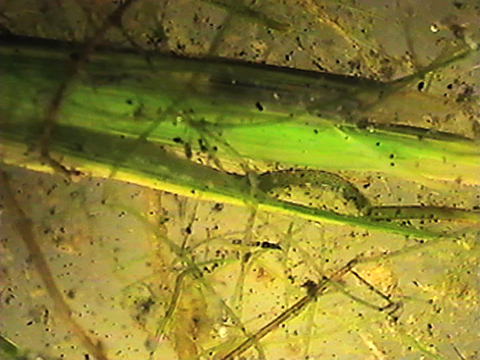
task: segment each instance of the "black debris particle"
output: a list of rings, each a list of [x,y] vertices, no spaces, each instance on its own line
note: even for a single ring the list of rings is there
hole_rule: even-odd
[[[202,139],[198,139],[198,143],[200,148],[200,150],[202,153],[206,153],[208,152],[208,148]]]
[[[74,299],[76,295],[76,294],[75,290],[71,289],[66,293],[67,298],[72,299]]]
[[[212,207],[212,211],[219,212],[223,210],[224,209],[224,205],[221,203],[217,203]]]
[[[317,284],[312,280],[308,280],[303,284],[300,286],[307,289],[307,294],[310,296],[316,295],[315,294],[317,290]]]
[[[281,246],[279,244],[273,243],[266,241],[262,241],[264,242],[258,242],[257,241],[256,246],[262,247],[260,248],[268,249],[281,250]]]
[[[174,143],[181,144],[183,143],[183,141],[180,137],[176,137],[172,139]]]
[[[263,105],[258,101],[257,101],[255,105],[256,107],[259,111],[263,111],[264,109]]]
[[[189,159],[191,159],[193,155],[192,149],[190,144],[188,143],[184,143],[184,150],[185,156]]]
[[[155,301],[150,297],[146,299],[138,302],[138,309],[142,315],[148,314],[154,305],[155,305]]]

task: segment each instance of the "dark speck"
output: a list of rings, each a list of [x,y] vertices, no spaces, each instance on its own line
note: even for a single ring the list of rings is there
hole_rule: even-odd
[[[225,206],[221,203],[217,203],[213,206],[212,210],[218,212],[222,211],[224,207]]]
[[[66,295],[69,299],[74,299],[76,294],[75,292],[76,291],[72,289],[68,291]]]
[[[316,293],[318,289],[317,290],[317,285],[314,281],[310,280],[308,280],[301,286],[307,289],[307,294],[310,296],[315,296]]]
[[[200,147],[200,151],[203,153],[207,153],[208,151],[208,147],[207,147],[202,139],[198,139],[198,142]]]
[[[185,143],[184,146],[184,150],[185,156],[189,159],[191,159],[193,155],[192,149],[190,144],[189,143]]]
[[[260,244],[260,246],[263,248],[270,249],[281,250],[281,249],[280,245],[266,241],[265,241]]]
[[[264,109],[263,105],[259,102],[256,102],[255,107],[256,105],[256,107],[259,111],[263,111]]]

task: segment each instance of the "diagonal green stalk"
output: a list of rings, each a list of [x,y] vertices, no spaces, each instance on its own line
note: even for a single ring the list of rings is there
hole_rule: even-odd
[[[27,356],[22,355],[20,350],[17,346],[17,345],[12,342],[8,339],[7,338],[0,335],[0,355],[7,360],[26,360]]]
[[[257,202],[260,209],[298,216],[315,221],[328,221],[341,224],[348,224],[365,228],[427,238],[438,238],[439,234],[413,228],[400,226],[394,223],[377,222],[364,217],[341,215],[330,211],[308,207],[283,201],[258,193],[256,198],[250,198],[250,186],[247,178],[218,171],[172,155],[155,144],[148,143],[142,145],[135,154],[129,157],[116,172],[118,179],[138,183],[152,187],[182,194],[188,196],[194,196],[241,205],[246,201]],[[56,128],[52,137],[51,150],[53,154],[62,156],[64,160],[72,163],[83,172],[102,177],[109,177],[112,169],[116,166],[116,157],[119,148],[125,151],[135,146],[135,141],[114,136],[62,125]],[[38,161],[22,157],[28,151],[26,147],[20,147],[16,141],[9,140],[3,146],[5,159],[41,171],[49,171],[48,167],[39,168]],[[34,131],[29,132],[29,137],[35,139],[42,133],[39,125]]]
[[[187,195],[219,200],[236,204],[255,203],[262,209],[296,215],[316,221],[329,221],[418,237],[435,238],[444,235],[391,223],[376,221],[366,216],[348,216],[274,199],[253,185],[250,177],[215,170],[181,157],[165,149],[184,146],[213,133],[223,141],[214,147],[215,156],[223,160],[231,159],[231,148],[243,159],[333,171],[343,170],[378,171],[416,181],[440,179],[478,185],[480,149],[476,141],[412,127],[359,128],[355,123],[355,115],[378,102],[408,80],[386,83],[365,79],[217,60],[207,61],[163,56],[146,59],[142,56],[126,52],[100,51],[89,58],[82,73],[76,78],[59,110],[59,123],[55,124],[49,142],[50,152],[81,171],[97,176],[117,178]],[[52,42],[15,38],[0,40],[0,70],[5,90],[0,100],[0,132],[3,162],[44,171],[50,171],[30,150],[34,149],[42,135],[42,109],[51,101],[51,94],[65,76],[66,54],[73,53],[74,47]],[[479,219],[478,213],[472,211],[467,218]],[[454,58],[467,56],[466,49]]]

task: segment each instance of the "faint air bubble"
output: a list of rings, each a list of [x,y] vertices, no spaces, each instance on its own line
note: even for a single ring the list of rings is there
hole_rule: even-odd
[[[228,329],[224,326],[222,326],[218,331],[219,336],[223,339],[227,337]]]
[[[477,43],[469,36],[465,36],[464,39],[466,44],[474,51],[478,49],[478,43]]]
[[[431,32],[435,33],[439,32],[439,28],[437,24],[433,23],[430,26],[430,28]]]

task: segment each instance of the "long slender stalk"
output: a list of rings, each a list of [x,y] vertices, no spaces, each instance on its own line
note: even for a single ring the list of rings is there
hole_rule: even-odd
[[[72,332],[80,341],[85,348],[99,360],[109,360],[104,352],[101,341],[97,341],[91,338],[77,321],[73,318],[71,309],[58,288],[53,274],[42,251],[35,238],[32,221],[25,213],[15,198],[10,185],[10,180],[3,168],[0,168],[0,184],[5,191],[5,201],[8,208],[15,217],[15,225],[25,245],[43,283],[54,304],[56,310],[59,315]],[[8,350],[14,354],[11,348]]]
[[[355,124],[355,115],[379,102],[385,94],[394,92],[401,82],[385,83],[365,79],[225,61],[204,61],[164,56],[147,58],[126,52],[101,51],[91,55],[81,75],[71,84],[59,111],[59,120],[49,134],[49,151],[81,171],[97,176],[117,178],[187,195],[197,195],[238,204],[254,202],[264,209],[293,214],[317,221],[325,220],[407,235],[431,238],[445,235],[395,224],[375,221],[367,217],[348,216],[277,200],[256,189],[251,177],[216,170],[193,162],[164,149],[187,146],[202,151],[202,139],[210,136],[211,143],[207,151],[215,158],[235,160],[232,154],[243,159],[334,171],[340,170],[379,171],[412,180],[437,179],[478,185],[480,148],[475,141],[419,128],[394,126],[381,129],[363,129]],[[44,171],[50,171],[30,150],[34,149],[42,135],[41,109],[51,101],[50,94],[66,75],[65,65],[76,46],[14,37],[0,41],[1,71],[5,90],[0,102],[0,132],[3,162]],[[466,219],[478,219],[478,213],[472,211]],[[466,56],[467,49],[453,58]]]

